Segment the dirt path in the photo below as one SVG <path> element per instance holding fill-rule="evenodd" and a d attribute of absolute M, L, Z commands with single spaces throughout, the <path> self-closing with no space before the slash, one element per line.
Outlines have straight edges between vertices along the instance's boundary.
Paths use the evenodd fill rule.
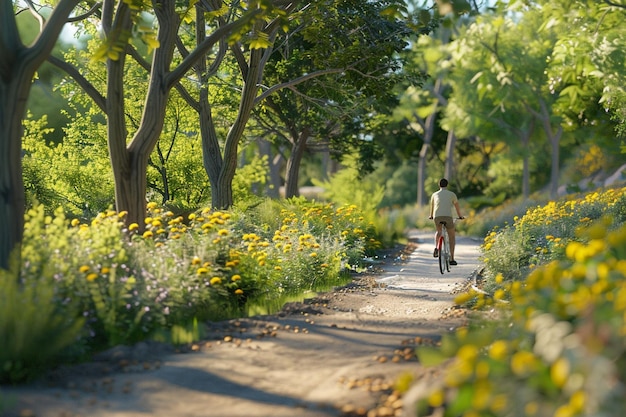
<path fill-rule="evenodd" d="M 461 324 L 464 318 L 451 309 L 454 291 L 478 269 L 478 241 L 459 237 L 457 244 L 457 265 L 450 274 L 441 275 L 432 253 L 432 233 L 412 232 L 413 251 L 400 257 L 383 259 L 376 274 L 362 277 L 349 286 L 306 302 L 288 305 L 280 314 L 209 324 L 206 339 L 179 354 L 162 345 L 143 343 L 133 347 L 120 347 L 101 355 L 92 363 L 58 371 L 37 383 L 17 388 L 2 387 L 2 402 L 12 404 L 5 417 L 136 417 L 141 416 L 186 417 L 321 417 L 333 416 L 402 415 L 402 401 L 394 394 L 393 385 L 401 377 L 422 378 L 431 371 L 422 369 L 413 353 L 415 344 L 435 344 L 441 334 Z"/>

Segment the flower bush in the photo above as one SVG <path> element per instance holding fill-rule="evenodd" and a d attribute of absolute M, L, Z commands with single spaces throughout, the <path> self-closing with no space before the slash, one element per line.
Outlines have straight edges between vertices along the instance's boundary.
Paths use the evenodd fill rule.
<path fill-rule="evenodd" d="M 501 228 L 495 227 L 485 238 L 481 248 L 483 253 L 482 260 L 485 265 L 485 273 L 487 280 L 487 289 L 491 289 L 494 285 L 493 279 L 501 273 L 505 281 L 523 280 L 533 268 L 563 257 L 565 248 L 570 241 L 583 241 L 584 237 L 580 232 L 601 217 L 611 218 L 616 228 L 626 220 L 626 188 L 604 190 L 582 195 L 575 195 L 561 201 L 552 201 L 542 206 L 530 207 L 522 217 L 514 216 L 512 224 L 508 224 Z"/>
<path fill-rule="evenodd" d="M 364 220 L 366 216 L 355 205 L 338 206 L 294 199 L 283 201 L 264 201 L 253 208 L 225 211 L 203 209 L 184 218 L 149 202 L 145 225 L 125 224 L 125 214 L 110 210 L 100 214 L 89 223 L 68 219 L 60 208 L 51 216 L 46 215 L 42 206 L 29 210 L 26 217 L 21 266 L 14 268 L 13 279 L 5 279 L 13 285 L 2 290 L 2 296 L 14 298 L 14 303 L 3 302 L 0 323 L 0 339 L 15 339 L 15 346 L 0 355 L 0 380 L 17 381 L 31 377 L 34 370 L 59 357 L 62 349 L 75 359 L 91 352 L 119 344 L 126 344 L 153 337 L 163 338 L 163 329 L 178 330 L 187 326 L 197 327 L 198 321 L 224 319 L 246 315 L 254 303 L 325 289 L 345 283 L 349 276 L 345 272 L 358 265 L 368 253 L 379 247 L 375 228 Z M 40 304 L 45 316 L 41 317 L 16 311 L 20 305 Z M 44 356 L 23 347 L 44 338 L 50 349 Z M 14 337 L 18 326 L 20 338 Z"/>
<path fill-rule="evenodd" d="M 439 350 L 420 348 L 417 355 L 434 363 L 446 360 L 444 378 L 418 405 L 420 415 L 467 416 L 551 416 L 562 417 L 585 416 L 620 416 L 625 414 L 626 374 L 626 227 L 622 216 L 624 189 L 600 192 L 531 209 L 512 226 L 488 234 L 483 247 L 486 257 L 503 258 L 530 248 L 529 258 L 518 257 L 509 263 L 486 260 L 492 275 L 490 292 L 471 291 L 457 297 L 456 303 L 473 305 L 476 310 L 492 312 L 487 319 L 480 315 L 455 333 L 445 336 Z M 520 272 L 525 264 L 527 273 Z"/>

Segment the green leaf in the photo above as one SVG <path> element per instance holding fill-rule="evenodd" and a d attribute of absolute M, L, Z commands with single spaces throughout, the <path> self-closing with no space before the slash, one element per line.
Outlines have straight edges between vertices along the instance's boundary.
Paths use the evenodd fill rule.
<path fill-rule="evenodd" d="M 249 44 L 251 49 L 262 49 L 270 47 L 271 43 L 269 39 L 269 35 L 263 32 L 256 32 L 251 36 Z"/>
<path fill-rule="evenodd" d="M 416 348 L 416 355 L 421 364 L 425 366 L 435 366 L 439 365 L 444 362 L 448 359 L 442 352 L 439 348 L 436 348 L 428 346 L 421 346 Z"/>
<path fill-rule="evenodd" d="M 437 106 L 437 102 L 435 101 L 430 104 L 430 105 L 426 106 L 422 106 L 417 108 L 417 113 L 419 117 L 424 118 L 428 117 L 428 116 L 436 111 Z"/>

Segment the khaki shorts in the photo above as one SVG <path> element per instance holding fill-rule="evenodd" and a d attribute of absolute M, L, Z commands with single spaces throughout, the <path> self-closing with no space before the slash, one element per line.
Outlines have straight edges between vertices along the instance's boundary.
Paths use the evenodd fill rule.
<path fill-rule="evenodd" d="M 434 218 L 434 222 L 436 227 L 440 224 L 441 221 L 446 222 L 446 228 L 449 230 L 455 229 L 453 217 L 449 216 L 439 216 Z"/>

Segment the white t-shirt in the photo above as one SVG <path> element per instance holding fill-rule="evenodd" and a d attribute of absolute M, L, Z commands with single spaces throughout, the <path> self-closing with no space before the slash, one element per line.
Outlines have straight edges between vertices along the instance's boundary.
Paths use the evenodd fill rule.
<path fill-rule="evenodd" d="M 437 217 L 444 216 L 453 217 L 453 211 L 454 205 L 458 200 L 456 194 L 444 188 L 443 188 L 435 192 L 431 197 L 430 205 L 431 207 L 431 213 L 433 217 Z"/>

